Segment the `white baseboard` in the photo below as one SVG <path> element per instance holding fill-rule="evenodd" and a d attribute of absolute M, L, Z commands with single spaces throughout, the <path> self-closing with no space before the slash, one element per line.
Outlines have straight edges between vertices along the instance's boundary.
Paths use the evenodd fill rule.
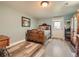
<path fill-rule="evenodd" d="M 18 44 L 26 40 L 24 39 L 22 40 L 21 40 L 17 42 L 10 44 L 10 46 L 5 47 L 8 48 L 9 48 Z"/>

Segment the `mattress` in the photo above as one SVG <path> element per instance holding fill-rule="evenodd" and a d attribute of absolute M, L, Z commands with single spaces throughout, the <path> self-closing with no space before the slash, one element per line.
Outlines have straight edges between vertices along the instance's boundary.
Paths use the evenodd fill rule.
<path fill-rule="evenodd" d="M 50 30 L 44 30 L 44 34 L 47 39 L 50 37 Z"/>

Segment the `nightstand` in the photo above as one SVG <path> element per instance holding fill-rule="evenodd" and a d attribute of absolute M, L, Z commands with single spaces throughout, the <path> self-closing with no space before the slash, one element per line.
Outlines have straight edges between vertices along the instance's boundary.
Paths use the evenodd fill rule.
<path fill-rule="evenodd" d="M 8 56 L 9 56 L 9 54 L 7 50 L 6 46 L 9 46 L 9 37 L 4 35 L 0 35 L 0 55 L 1 57 Z"/>

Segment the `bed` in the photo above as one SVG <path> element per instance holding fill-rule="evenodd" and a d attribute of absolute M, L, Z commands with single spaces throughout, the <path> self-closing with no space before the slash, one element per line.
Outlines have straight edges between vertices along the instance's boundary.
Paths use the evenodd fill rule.
<path fill-rule="evenodd" d="M 45 24 L 39 25 L 38 29 L 27 30 L 26 37 L 26 41 L 24 41 L 20 43 L 19 43 L 16 45 L 12 47 L 8 48 L 8 50 L 10 54 L 11 57 L 39 57 L 43 55 L 45 51 L 45 47 L 44 43 L 50 38 L 51 38 L 51 26 L 44 23 Z"/>
<path fill-rule="evenodd" d="M 39 25 L 39 27 L 44 33 L 45 38 L 47 39 L 51 38 L 51 25 L 48 25 L 45 23 L 41 25 Z"/>
<path fill-rule="evenodd" d="M 30 41 L 38 43 L 43 44 L 50 38 L 51 38 L 51 25 L 48 25 L 45 23 L 41 25 L 39 25 L 38 29 L 27 30 L 26 39 L 28 41 Z"/>
<path fill-rule="evenodd" d="M 29 57 L 38 57 L 43 55 L 45 51 L 45 45 L 44 45 L 46 41 L 50 38 L 51 38 L 51 26 L 44 23 L 45 24 L 39 25 L 38 29 L 27 30 L 26 37 L 26 41 L 24 41 L 20 43 L 19 43 L 16 45 L 12 47 L 8 48 L 8 50 L 10 54 L 11 57 L 26 57 L 24 56 Z"/>

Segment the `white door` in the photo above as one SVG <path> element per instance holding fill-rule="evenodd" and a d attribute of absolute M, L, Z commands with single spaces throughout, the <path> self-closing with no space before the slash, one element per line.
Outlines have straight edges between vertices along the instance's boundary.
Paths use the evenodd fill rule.
<path fill-rule="evenodd" d="M 60 18 L 53 18 L 52 23 L 52 38 L 57 38 L 64 39 L 65 38 L 64 35 L 64 18 L 62 17 Z"/>
<path fill-rule="evenodd" d="M 73 17 L 71 20 L 71 40 L 73 43 L 74 45 L 76 43 L 76 39 L 77 29 L 77 21 L 76 17 Z"/>

